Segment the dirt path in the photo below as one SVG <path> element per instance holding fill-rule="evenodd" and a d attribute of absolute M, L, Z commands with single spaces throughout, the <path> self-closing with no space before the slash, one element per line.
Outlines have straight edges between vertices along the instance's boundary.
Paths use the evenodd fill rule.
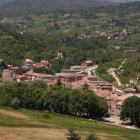
<path fill-rule="evenodd" d="M 4 110 L 0 110 L 0 114 L 1 114 L 13 117 L 22 119 L 27 120 L 31 119 L 30 118 L 24 115 L 17 113 L 9 111 Z"/>
<path fill-rule="evenodd" d="M 118 86 L 121 86 L 122 85 L 119 79 L 116 75 L 114 71 L 110 74 L 115 78 L 116 82 L 117 80 Z M 125 62 L 127 60 L 124 60 L 121 65 L 120 65 L 118 69 L 120 69 Z"/>
<path fill-rule="evenodd" d="M 110 74 L 114 77 L 118 84 L 118 86 L 121 86 L 122 85 L 119 79 L 116 75 L 115 72 L 113 72 Z"/>

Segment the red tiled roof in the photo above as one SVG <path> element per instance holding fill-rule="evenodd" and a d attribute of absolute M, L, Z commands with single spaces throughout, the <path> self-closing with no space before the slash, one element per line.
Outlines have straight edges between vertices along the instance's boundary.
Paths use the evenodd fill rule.
<path fill-rule="evenodd" d="M 25 76 L 21 75 L 16 75 L 17 79 L 23 78 Z"/>
<path fill-rule="evenodd" d="M 85 61 L 81 62 L 83 63 L 93 63 L 93 61 L 89 60 Z"/>

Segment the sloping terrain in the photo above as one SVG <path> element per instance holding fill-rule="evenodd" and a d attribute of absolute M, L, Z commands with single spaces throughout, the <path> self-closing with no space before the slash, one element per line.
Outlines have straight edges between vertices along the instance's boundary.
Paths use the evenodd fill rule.
<path fill-rule="evenodd" d="M 115 126 L 105 124 L 100 122 L 94 121 L 89 121 L 85 119 L 65 115 L 61 115 L 56 113 L 46 113 L 50 115 L 50 119 L 46 119 L 42 117 L 45 112 L 26 110 L 13 110 L 9 108 L 0 108 L 0 112 L 4 112 L 0 114 L 0 125 L 1 123 L 0 130 L 0 139 L 7 140 L 18 140 L 18 139 L 22 140 L 26 139 L 27 140 L 41 140 L 66 140 L 66 136 L 69 128 L 73 128 L 82 138 L 83 139 L 85 139 L 87 135 L 94 133 L 95 133 L 100 140 L 135 140 L 139 140 L 140 135 L 139 130 L 132 130 Z M 20 118 L 18 117 L 20 114 Z"/>

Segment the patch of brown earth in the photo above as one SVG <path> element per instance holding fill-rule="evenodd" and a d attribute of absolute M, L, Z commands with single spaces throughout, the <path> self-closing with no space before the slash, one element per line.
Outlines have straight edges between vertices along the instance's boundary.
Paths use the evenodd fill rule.
<path fill-rule="evenodd" d="M 13 117 L 26 120 L 29 120 L 30 118 L 24 115 L 17 113 L 9 111 L 1 110 L 0 111 L 1 114 Z"/>

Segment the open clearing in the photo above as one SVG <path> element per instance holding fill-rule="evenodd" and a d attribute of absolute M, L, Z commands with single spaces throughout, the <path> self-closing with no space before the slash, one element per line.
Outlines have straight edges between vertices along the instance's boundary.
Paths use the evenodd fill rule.
<path fill-rule="evenodd" d="M 91 133 L 95 133 L 98 137 L 101 140 L 138 140 L 140 139 L 140 135 L 139 130 L 133 130 L 115 126 L 108 125 L 101 122 L 95 121 L 90 121 L 86 119 L 75 117 L 73 116 L 63 115 L 55 113 L 48 113 L 50 117 L 50 119 L 46 119 L 42 117 L 45 112 L 21 109 L 22 110 L 14 110 L 10 108 L 1 107 L 0 110 L 0 140 L 67 140 L 66 135 L 68 132 L 68 128 L 73 128 L 82 138 L 82 140 L 86 138 L 87 135 Z"/>

